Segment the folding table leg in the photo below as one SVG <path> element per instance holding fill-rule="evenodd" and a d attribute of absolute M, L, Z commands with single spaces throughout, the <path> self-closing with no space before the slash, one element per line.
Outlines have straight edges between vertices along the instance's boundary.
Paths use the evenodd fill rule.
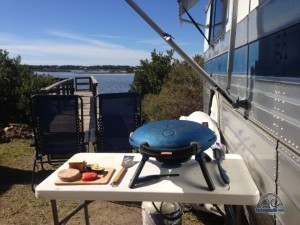
<path fill-rule="evenodd" d="M 54 225 L 59 225 L 59 222 L 57 210 L 56 200 L 51 200 L 51 204 L 53 217 Z"/>
<path fill-rule="evenodd" d="M 89 225 L 89 219 L 88 208 L 88 204 L 92 202 L 90 201 L 85 201 L 84 210 L 85 217 L 85 221 L 86 225 Z"/>
<path fill-rule="evenodd" d="M 241 225 L 241 220 L 242 206 L 240 205 L 236 205 L 235 208 L 235 219 L 234 217 L 235 221 L 235 224 L 237 225 Z"/>
<path fill-rule="evenodd" d="M 66 224 L 69 220 L 83 208 L 84 210 L 85 217 L 85 221 L 86 225 L 90 225 L 89 224 L 88 206 L 89 204 L 94 201 L 85 201 L 78 206 L 75 210 L 70 213 L 70 214 L 60 221 L 59 222 L 57 207 L 56 200 L 51 200 L 51 202 L 53 217 L 54 225 Z"/>

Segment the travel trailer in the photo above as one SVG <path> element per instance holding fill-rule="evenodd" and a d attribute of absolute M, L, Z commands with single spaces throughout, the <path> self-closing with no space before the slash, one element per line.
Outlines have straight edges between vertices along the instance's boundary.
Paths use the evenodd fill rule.
<path fill-rule="evenodd" d="M 268 213 L 261 213 L 257 211 L 257 207 L 248 207 L 248 214 L 254 224 L 299 224 L 300 214 L 300 181 L 299 177 L 300 171 L 300 0 L 206 0 L 207 6 L 201 13 L 206 12 L 206 21 L 195 21 L 189 10 L 197 4 L 200 0 L 178 0 L 180 14 L 182 21 L 190 23 L 204 35 L 205 44 L 203 56 L 205 64 L 203 69 L 198 66 L 176 43 L 168 33 L 164 31 L 141 9 L 137 6 L 133 0 L 126 0 L 147 23 L 180 55 L 207 81 L 204 96 L 205 105 L 203 110 L 216 121 L 222 137 L 222 141 L 228 152 L 240 154 L 243 158 L 248 168 L 250 173 L 262 196 L 272 195 L 274 199 L 269 199 L 275 208 L 280 206 L 282 210 Z"/>

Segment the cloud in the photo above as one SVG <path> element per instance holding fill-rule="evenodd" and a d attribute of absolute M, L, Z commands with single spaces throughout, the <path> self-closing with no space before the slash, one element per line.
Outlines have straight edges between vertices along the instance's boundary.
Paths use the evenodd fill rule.
<path fill-rule="evenodd" d="M 47 33 L 42 38 L 14 36 L 10 34 L 0 33 L 0 46 L 8 51 L 12 57 L 20 55 L 22 59 L 22 63 L 26 64 L 37 65 L 41 64 L 46 65 L 64 65 L 68 64 L 79 65 L 129 65 L 134 66 L 139 65 L 139 61 L 142 59 L 149 59 L 154 48 L 158 52 L 165 51 L 172 48 L 159 37 L 151 39 L 134 38 L 122 36 L 114 36 L 97 34 L 95 35 L 84 35 L 78 34 L 55 30 L 45 32 Z M 175 53 L 174 58 L 181 58 Z M 181 43 L 183 47 L 188 43 Z"/>
<path fill-rule="evenodd" d="M 156 46 L 161 46 L 166 45 L 165 41 L 161 38 L 155 38 L 153 39 L 141 39 L 140 42 L 146 44 Z"/>
<path fill-rule="evenodd" d="M 93 37 L 103 38 L 114 39 L 132 39 L 134 38 L 123 36 L 109 35 L 101 34 L 90 34 L 86 36 Z"/>
<path fill-rule="evenodd" d="M 163 39 L 159 37 L 150 39 L 136 38 L 123 36 L 111 35 L 92 34 L 91 34 L 90 34 L 86 36 L 92 37 L 108 39 L 127 40 L 146 45 L 153 47 L 158 46 L 165 49 L 166 48 L 170 46 L 163 40 Z"/>
<path fill-rule="evenodd" d="M 76 34 L 56 31 L 48 32 L 48 37 L 44 37 L 43 39 L 27 39 L 23 37 L 14 37 L 10 35 L 5 35 L 1 36 L 0 43 L 1 48 L 5 49 L 14 56 L 19 55 L 22 57 L 22 63 L 29 64 L 47 64 L 64 65 L 68 64 L 81 65 L 103 65 L 107 64 L 116 65 L 130 65 L 134 66 L 139 64 L 139 60 L 151 57 L 150 56 L 150 52 L 140 49 L 136 49 L 121 45 L 95 39 Z"/>
<path fill-rule="evenodd" d="M 120 49 L 114 48 L 107 48 L 96 47 L 88 45 L 79 45 L 44 43 L 46 44 L 25 45 L 27 44 L 6 45 L 5 48 L 10 52 L 16 54 L 20 54 L 22 58 L 22 62 L 28 64 L 49 64 L 50 60 L 52 62 L 51 64 L 61 65 L 65 64 L 88 65 L 118 64 L 119 65 L 137 65 L 140 59 L 146 58 L 150 55 L 148 52 L 121 48 Z"/>
<path fill-rule="evenodd" d="M 112 44 L 108 42 L 98 40 L 90 38 L 88 38 L 85 36 L 72 33 L 63 32 L 59 31 L 49 31 L 48 33 L 53 36 L 58 37 L 64 39 L 78 41 L 84 43 L 88 43 L 97 46 L 108 48 L 124 48 L 124 46 L 120 45 Z"/>

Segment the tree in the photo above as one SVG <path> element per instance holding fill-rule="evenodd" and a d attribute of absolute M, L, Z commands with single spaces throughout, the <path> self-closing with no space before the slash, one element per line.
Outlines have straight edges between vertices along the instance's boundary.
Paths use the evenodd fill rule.
<path fill-rule="evenodd" d="M 20 55 L 15 58 L 10 58 L 9 53 L 5 50 L 0 49 L 0 116 L 0 124 L 6 125 L 11 122 L 23 122 L 28 123 L 30 119 L 29 118 L 30 110 L 29 103 L 31 94 L 32 95 L 39 92 L 40 88 L 48 85 L 54 82 L 54 78 L 49 76 L 39 76 L 35 74 L 25 65 L 21 65 L 21 59 Z"/>
<path fill-rule="evenodd" d="M 177 119 L 183 115 L 187 116 L 188 115 L 195 111 L 202 110 L 203 108 L 203 79 L 185 62 L 175 61 L 169 74 L 167 79 L 163 85 L 160 94 L 147 94 L 143 100 L 142 104 L 142 108 L 145 115 L 148 121 L 153 121 L 165 119 Z M 198 63 L 203 66 L 203 58 L 200 56 L 195 56 L 194 60 Z"/>
<path fill-rule="evenodd" d="M 168 50 L 165 55 L 162 53 L 158 53 L 154 50 L 151 54 L 151 61 L 145 60 L 140 60 L 140 68 L 136 71 L 133 82 L 130 88 L 130 92 L 138 92 L 142 97 L 149 93 L 156 94 L 160 92 L 165 78 L 166 78 L 172 66 L 173 54 L 173 50 Z"/>

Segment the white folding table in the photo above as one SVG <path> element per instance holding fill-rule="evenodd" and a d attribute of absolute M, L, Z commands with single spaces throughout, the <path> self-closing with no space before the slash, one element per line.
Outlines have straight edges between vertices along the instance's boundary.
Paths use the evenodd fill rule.
<path fill-rule="evenodd" d="M 206 163 L 209 172 L 215 187 L 215 191 L 209 191 L 198 162 L 193 158 L 183 164 L 179 167 L 169 168 L 164 167 L 161 163 L 152 158 L 147 161 L 139 177 L 161 174 L 179 174 L 179 176 L 171 177 L 162 177 L 158 179 L 154 179 L 143 183 L 138 183 L 132 190 L 128 186 L 138 165 L 138 163 L 129 168 L 118 186 L 114 187 L 109 184 L 101 185 L 55 185 L 58 171 L 64 168 L 68 168 L 68 162 L 65 163 L 35 188 L 35 197 L 51 200 L 54 220 L 54 224 L 60 224 L 57 214 L 56 204 L 56 200 L 61 199 L 83 200 L 87 203 L 96 200 L 123 201 L 141 201 L 164 202 L 197 203 L 206 203 L 243 206 L 241 205 L 256 205 L 259 200 L 259 192 L 244 162 L 240 156 L 236 154 L 226 154 L 225 158 L 222 162 L 222 166 L 226 170 L 230 180 L 230 185 L 224 184 L 221 179 L 219 173 L 215 160 Z M 114 178 L 121 166 L 124 155 L 134 155 L 134 161 L 140 162 L 142 156 L 138 153 L 78 153 L 71 158 L 72 161 L 80 160 L 84 160 L 88 163 L 97 163 L 106 168 L 115 168 L 115 172 L 111 180 Z M 85 206 L 86 216 L 87 218 L 87 204 L 84 204 L 81 208 Z M 85 222 L 88 224 L 88 217 Z"/>

